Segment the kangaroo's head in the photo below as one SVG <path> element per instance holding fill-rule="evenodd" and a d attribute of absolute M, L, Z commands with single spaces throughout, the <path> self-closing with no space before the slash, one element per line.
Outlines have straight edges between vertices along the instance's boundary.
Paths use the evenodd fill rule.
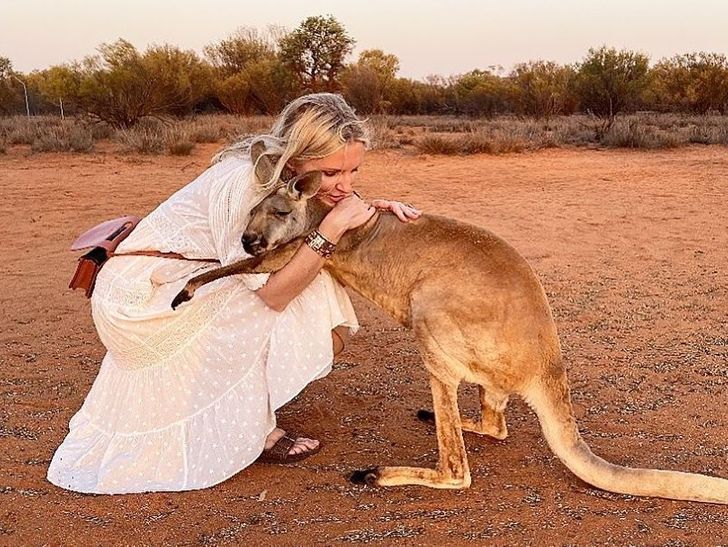
<path fill-rule="evenodd" d="M 320 223 L 326 211 L 325 205 L 312 198 L 318 192 L 321 182 L 321 173 L 317 171 L 298 175 L 286 167 L 281 174 L 280 181 L 262 201 L 252 209 L 248 225 L 242 237 L 242 243 L 246 253 L 256 256 L 267 252 L 306 234 Z M 264 143 L 256 142 L 251 146 L 251 156 L 254 163 L 258 180 L 269 180 L 274 173 L 275 165 L 268 155 L 264 155 L 265 147 Z"/>

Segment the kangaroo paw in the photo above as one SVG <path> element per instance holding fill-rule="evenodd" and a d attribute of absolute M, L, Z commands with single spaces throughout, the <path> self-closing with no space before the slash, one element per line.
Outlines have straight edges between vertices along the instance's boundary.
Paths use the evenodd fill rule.
<path fill-rule="evenodd" d="M 378 477 L 378 468 L 368 468 L 370 469 L 358 470 L 353 472 L 349 477 L 350 481 L 355 484 L 359 484 L 371 486 L 376 486 Z"/>
<path fill-rule="evenodd" d="M 194 291 L 189 290 L 185 287 L 173 300 L 171 304 L 172 309 L 174 310 L 183 303 L 190 300 L 194 295 Z"/>

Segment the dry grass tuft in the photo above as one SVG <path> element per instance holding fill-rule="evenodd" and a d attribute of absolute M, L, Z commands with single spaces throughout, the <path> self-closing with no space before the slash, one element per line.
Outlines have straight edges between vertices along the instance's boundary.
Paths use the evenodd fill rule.
<path fill-rule="evenodd" d="M 39 130 L 39 124 L 37 119 L 33 118 L 29 118 L 22 116 L 11 116 L 13 117 L 0 118 L 0 134 L 9 145 L 32 145 L 35 140 L 38 136 Z"/>
<path fill-rule="evenodd" d="M 121 144 L 121 153 L 135 153 L 149 155 L 154 155 L 166 153 L 173 155 L 190 155 L 196 145 L 192 138 L 192 131 L 187 123 L 171 123 L 159 120 L 149 119 L 131 128 L 117 131 L 114 139 Z"/>
<path fill-rule="evenodd" d="M 192 141 L 189 131 L 175 127 L 167 129 L 166 134 L 166 148 L 169 154 L 179 156 L 183 156 L 190 155 L 196 144 Z"/>
<path fill-rule="evenodd" d="M 104 122 L 93 122 L 88 125 L 92 135 L 95 141 L 103 140 L 107 140 L 113 138 L 115 131 L 113 127 Z"/>
<path fill-rule="evenodd" d="M 454 155 L 489 154 L 519 153 L 529 149 L 542 147 L 539 141 L 530 138 L 528 134 L 524 134 L 523 129 L 517 126 L 490 127 L 482 126 L 476 130 L 462 134 L 440 135 L 428 133 L 414 142 L 418 151 L 429 154 Z"/>
<path fill-rule="evenodd" d="M 70 122 L 65 122 L 55 127 L 52 127 L 39 131 L 31 146 L 32 152 L 89 152 L 93 150 L 95 142 L 91 131 L 88 127 Z"/>
<path fill-rule="evenodd" d="M 118 130 L 115 135 L 115 140 L 121 144 L 121 153 L 158 154 L 162 153 L 165 147 L 165 141 L 164 132 L 158 129 L 149 127 L 133 127 L 133 128 Z"/>
<path fill-rule="evenodd" d="M 680 145 L 680 141 L 679 137 L 676 133 L 663 130 L 655 126 L 641 123 L 636 119 L 629 120 L 617 120 L 607 133 L 602 137 L 601 142 L 604 146 L 615 148 L 656 149 L 674 148 Z"/>
<path fill-rule="evenodd" d="M 187 131 L 192 142 L 197 143 L 216 143 L 226 139 L 233 133 L 234 124 L 231 120 L 232 116 L 216 115 L 205 115 L 184 120 L 178 123 L 179 126 Z"/>
<path fill-rule="evenodd" d="M 427 134 L 415 142 L 415 145 L 418 151 L 428 154 L 443 155 L 455 155 L 464 153 L 461 143 L 457 142 L 454 138 L 450 138 L 437 135 Z"/>
<path fill-rule="evenodd" d="M 395 132 L 394 119 L 386 116 L 373 116 L 369 118 L 368 123 L 372 149 L 388 149 L 401 148 L 402 142 Z"/>

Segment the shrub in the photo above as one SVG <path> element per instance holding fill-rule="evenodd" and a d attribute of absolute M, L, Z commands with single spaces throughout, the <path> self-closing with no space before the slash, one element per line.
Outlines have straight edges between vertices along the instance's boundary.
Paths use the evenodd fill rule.
<path fill-rule="evenodd" d="M 119 130 L 115 133 L 115 140 L 119 142 L 122 146 L 121 151 L 125 153 L 134 152 L 142 154 L 160 154 L 164 149 L 166 144 L 165 133 L 163 129 L 159 127 L 145 126 Z"/>
<path fill-rule="evenodd" d="M 15 116 L 8 119 L 4 124 L 3 132 L 8 143 L 14 145 L 20 144 L 27 145 L 32 145 L 38 136 L 38 125 L 25 117 Z"/>
<path fill-rule="evenodd" d="M 452 138 L 431 134 L 427 134 L 415 142 L 415 146 L 420 152 L 428 154 L 453 155 L 460 154 L 461 150 L 457 142 Z"/>
<path fill-rule="evenodd" d="M 196 144 L 192 141 L 188 132 L 182 129 L 174 128 L 169 128 L 166 133 L 166 147 L 169 154 L 179 156 L 190 155 Z"/>
<path fill-rule="evenodd" d="M 94 140 L 111 139 L 114 134 L 114 130 L 111 126 L 104 122 L 89 123 L 89 128 Z"/>
<path fill-rule="evenodd" d="M 369 120 L 369 125 L 371 141 L 371 145 L 373 149 L 381 149 L 400 148 L 400 141 L 397 137 L 394 131 L 390 126 L 389 121 L 386 116 L 379 116 L 373 117 Z"/>
<path fill-rule="evenodd" d="M 225 115 L 205 115 L 203 116 L 198 116 L 181 121 L 177 125 L 188 132 L 190 140 L 196 143 L 216 143 L 227 138 L 230 134 L 234 132 L 234 127 L 236 120 L 233 116 Z"/>
<path fill-rule="evenodd" d="M 416 142 L 417 149 L 422 152 L 432 154 L 452 155 L 493 154 L 520 152 L 526 150 L 529 146 L 516 131 L 499 131 L 491 132 L 480 130 L 470 133 L 449 137 L 428 134 Z"/>
<path fill-rule="evenodd" d="M 215 143 L 221 140 L 226 134 L 225 128 L 209 119 L 203 120 L 194 120 L 190 129 L 190 137 L 193 142 L 198 143 Z"/>
<path fill-rule="evenodd" d="M 620 147 L 642 149 L 650 149 L 673 148 L 680 144 L 679 138 L 675 134 L 667 132 L 653 126 L 642 124 L 636 119 L 626 121 L 618 120 L 602 138 L 601 143 L 606 146 L 611 147 Z"/>
<path fill-rule="evenodd" d="M 35 152 L 90 152 L 94 147 L 94 141 L 92 133 L 88 128 L 71 123 L 67 123 L 58 127 L 53 127 L 40 132 L 33 142 L 31 148 Z"/>
<path fill-rule="evenodd" d="M 137 126 L 127 129 L 123 129 L 116 132 L 115 140 L 121 144 L 121 153 L 135 153 L 153 155 L 166 152 L 173 155 L 189 155 L 196 146 L 191 137 L 191 131 L 183 124 L 172 124 L 153 119 L 147 119 Z"/>
<path fill-rule="evenodd" d="M 590 48 L 587 55 L 578 66 L 574 82 L 574 89 L 584 112 L 591 112 L 598 117 L 611 120 L 620 112 L 633 108 L 640 103 L 649 82 L 648 77 L 649 64 L 647 56 L 641 53 L 611 48 L 604 46 L 598 49 Z"/>

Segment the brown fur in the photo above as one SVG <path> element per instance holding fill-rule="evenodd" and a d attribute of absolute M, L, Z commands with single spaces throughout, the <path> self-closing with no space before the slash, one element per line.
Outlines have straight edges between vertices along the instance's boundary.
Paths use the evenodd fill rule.
<path fill-rule="evenodd" d="M 612 492 L 728 504 L 728 480 L 680 472 L 628 468 L 614 465 L 594 455 L 581 438 L 574 419 L 567 380 L 557 332 L 543 288 L 529 265 L 509 244 L 487 230 L 442 217 L 424 215 L 414 223 L 402 223 L 390 214 L 378 214 L 364 226 L 346 233 L 326 268 L 341 282 L 378 305 L 404 325 L 413 328 L 430 378 L 440 459 L 435 469 L 408 467 L 379 467 L 353 473 L 352 480 L 380 486 L 416 484 L 439 488 L 464 488 L 470 486 L 471 478 L 462 433 L 463 429 L 504 439 L 507 433 L 503 412 L 509 395 L 521 395 L 537 413 L 545 438 L 556 455 L 580 478 L 595 486 Z M 325 212 L 316 201 L 298 197 L 289 189 L 287 199 L 305 201 L 305 220 L 296 219 L 279 239 L 268 239 L 266 248 L 258 248 L 259 256 L 194 277 L 175 300 L 175 306 L 192 297 L 198 287 L 222 276 L 245 272 L 275 271 L 285 265 L 301 243 L 301 237 L 320 222 Z M 481 419 L 476 422 L 460 418 L 456 392 L 462 380 L 480 385 Z M 265 200 L 251 212 L 251 225 L 259 224 L 269 205 Z M 285 195 L 279 191 L 271 196 Z"/>

